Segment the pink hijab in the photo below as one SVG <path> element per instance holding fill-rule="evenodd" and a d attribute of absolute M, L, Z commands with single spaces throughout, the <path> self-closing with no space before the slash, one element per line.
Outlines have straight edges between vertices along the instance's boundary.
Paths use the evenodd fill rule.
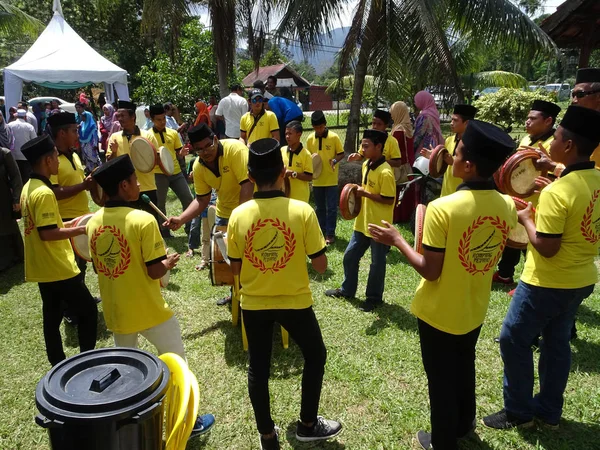
<path fill-rule="evenodd" d="M 414 98 L 415 106 L 420 110 L 420 114 L 426 118 L 430 118 L 430 121 L 434 129 L 436 142 L 443 143 L 444 141 L 441 130 L 439 114 L 433 95 L 426 91 L 419 91 Z"/>

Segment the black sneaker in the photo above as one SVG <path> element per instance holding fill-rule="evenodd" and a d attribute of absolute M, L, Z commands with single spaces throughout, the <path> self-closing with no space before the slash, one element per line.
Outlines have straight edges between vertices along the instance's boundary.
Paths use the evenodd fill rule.
<path fill-rule="evenodd" d="M 431 433 L 428 433 L 422 430 L 420 430 L 419 432 L 418 430 L 416 437 L 417 441 L 421 448 L 425 450 L 429 450 L 433 449 L 433 448 L 431 444 Z"/>
<path fill-rule="evenodd" d="M 261 434 L 259 441 L 261 450 L 279 450 L 280 448 L 279 439 L 278 435 L 280 430 L 276 425 L 274 428 L 275 436 L 271 438 L 266 438 Z"/>
<path fill-rule="evenodd" d="M 316 421 L 312 427 L 307 427 L 299 421 L 297 422 L 296 435 L 296 440 L 303 442 L 309 442 L 329 439 L 338 435 L 342 430 L 342 425 L 336 421 L 326 419 L 321 416 L 318 416 Z"/>
<path fill-rule="evenodd" d="M 489 428 L 504 430 L 504 429 L 519 428 L 529 428 L 533 426 L 535 422 L 531 419 L 527 420 L 517 418 L 513 416 L 504 409 L 496 413 L 487 416 L 482 419 L 482 424 Z"/>
<path fill-rule="evenodd" d="M 348 296 L 344 294 L 341 288 L 338 288 L 334 289 L 329 289 L 325 291 L 325 295 L 329 297 L 340 298 L 349 299 L 353 297 L 349 296 Z"/>
<path fill-rule="evenodd" d="M 96 304 L 100 304 L 102 300 L 101 299 L 100 297 L 93 297 Z"/>
<path fill-rule="evenodd" d="M 232 299 L 231 296 L 232 295 L 230 295 L 218 300 L 216 303 L 219 306 L 223 306 L 227 304 L 231 304 Z"/>

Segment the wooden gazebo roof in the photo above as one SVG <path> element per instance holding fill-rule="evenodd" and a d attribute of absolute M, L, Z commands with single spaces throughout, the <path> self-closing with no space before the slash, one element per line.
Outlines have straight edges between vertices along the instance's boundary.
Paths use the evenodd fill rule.
<path fill-rule="evenodd" d="M 547 18 L 542 22 L 541 27 L 553 40 L 559 48 L 576 48 L 581 50 L 579 65 L 580 68 L 588 66 L 591 51 L 600 47 L 600 0 L 567 0 L 558 7 L 556 12 Z"/>

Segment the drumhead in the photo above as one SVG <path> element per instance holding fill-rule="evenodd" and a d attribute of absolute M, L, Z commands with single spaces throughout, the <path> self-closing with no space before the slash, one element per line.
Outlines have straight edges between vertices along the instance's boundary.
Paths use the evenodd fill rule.
<path fill-rule="evenodd" d="M 516 153 L 509 158 L 502 167 L 501 176 L 501 183 L 507 194 L 521 198 L 529 196 L 533 194 L 536 188 L 535 179 L 543 173 L 535 168 L 534 162 L 541 157 L 535 152 L 531 151 L 522 151 Z"/>
<path fill-rule="evenodd" d="M 164 146 L 160 146 L 158 154 L 158 163 L 160 168 L 164 174 L 170 176 L 175 172 L 175 161 L 174 161 L 170 151 Z"/>
<path fill-rule="evenodd" d="M 511 230 L 508 235 L 506 245 L 508 247 L 519 249 L 526 249 L 529 242 L 529 238 L 526 230 L 524 226 L 519 223 L 517 223 L 516 227 Z M 512 197 L 513 200 L 518 211 L 523 210 L 528 206 L 528 202 L 516 197 Z M 533 209 L 534 214 L 536 209 Z"/>
<path fill-rule="evenodd" d="M 360 199 L 356 197 L 356 190 L 360 187 L 356 184 L 350 183 L 346 184 L 342 190 L 340 197 L 340 202 L 339 206 L 342 217 L 347 220 L 351 220 L 358 216 L 360 212 L 361 207 L 361 203 Z"/>
<path fill-rule="evenodd" d="M 88 236 L 85 234 L 70 238 L 73 249 L 76 254 L 83 259 L 89 262 L 92 260 L 89 247 L 89 243 Z M 74 220 L 73 226 L 85 226 L 94 214 L 87 214 Z"/>
<path fill-rule="evenodd" d="M 319 154 L 315 153 L 313 155 L 312 153 L 313 173 L 313 180 L 318 179 L 322 172 L 323 167 L 323 163 L 322 159 Z"/>
<path fill-rule="evenodd" d="M 443 145 L 438 145 L 432 152 L 430 158 L 429 165 L 429 169 L 430 175 L 434 178 L 438 178 L 444 174 L 447 169 L 448 165 L 444 159 L 444 157 L 448 152 Z"/>
<path fill-rule="evenodd" d="M 135 169 L 143 173 L 150 173 L 154 168 L 156 164 L 156 150 L 150 141 L 140 136 L 133 139 L 130 144 L 130 156 Z"/>
<path fill-rule="evenodd" d="M 422 255 L 424 253 L 422 244 L 423 234 L 423 229 L 426 211 L 426 206 L 423 204 L 418 204 L 416 210 L 415 223 L 414 244 L 413 249 Z"/>
<path fill-rule="evenodd" d="M 164 276 L 160 278 L 160 285 L 162 288 L 166 288 L 168 286 L 170 278 L 170 270 L 167 270 L 167 271 Z"/>

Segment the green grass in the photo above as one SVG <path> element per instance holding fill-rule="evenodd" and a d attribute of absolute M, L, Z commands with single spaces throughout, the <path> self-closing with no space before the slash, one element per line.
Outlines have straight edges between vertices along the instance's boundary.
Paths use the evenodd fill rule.
<path fill-rule="evenodd" d="M 419 277 L 397 250 L 393 250 L 388 257 L 385 297 L 386 305 L 372 313 L 358 311 L 358 303 L 324 297 L 325 289 L 339 286 L 343 278 L 342 256 L 351 233 L 352 223 L 339 219 L 337 243 L 327 252 L 329 267 L 324 276 L 310 272 L 316 312 L 328 351 L 328 358 L 319 413 L 343 421 L 345 431 L 337 440 L 316 446 L 298 444 L 292 435 L 299 412 L 302 357 L 295 343 L 283 351 L 276 331 L 272 367 L 271 391 L 273 418 L 282 430 L 282 448 L 367 449 L 414 449 L 413 437 L 418 430 L 430 428 L 426 379 L 421 360 L 415 319 L 408 311 Z M 227 293 L 227 288 L 210 287 L 207 273 L 193 270 L 199 259 L 182 257 L 179 267 L 172 272 L 171 283 L 163 293 L 181 322 L 189 364 L 201 384 L 201 411 L 215 413 L 218 423 L 209 435 L 191 442 L 187 449 L 257 449 L 257 433 L 247 391 L 247 358 L 242 349 L 240 329 L 231 327 L 229 308 L 216 306 L 215 301 Z M 48 369 L 42 334 L 41 302 L 36 284 L 23 282 L 21 266 L 0 275 L 0 346 L 2 353 L 0 372 L 0 449 L 49 449 L 47 435 L 33 420 L 36 412 L 33 390 Z M 600 296 L 596 293 L 581 307 L 578 319 L 579 339 L 573 343 L 573 364 L 565 399 L 564 419 L 560 431 L 515 431 L 497 432 L 478 427 L 483 443 L 468 442 L 465 449 L 563 450 L 600 448 Z M 477 392 L 478 418 L 502 408 L 502 362 L 494 340 L 510 302 L 505 289 L 493 287 L 490 308 L 477 348 Z M 68 327 L 64 331 L 67 355 L 77 354 L 76 334 Z M 187 249 L 183 231 L 177 231 L 177 237 L 169 241 L 169 246 L 182 254 Z M 363 297 L 369 265 L 368 253 L 361 263 L 361 276 L 358 295 Z M 98 330 L 98 347 L 113 346 L 110 333 L 103 327 Z M 97 277 L 88 268 L 87 283 L 93 294 L 98 295 Z M 179 204 L 170 196 L 169 209 L 175 214 Z M 401 226 L 402 234 L 412 240 L 410 231 Z M 141 338 L 142 348 L 155 351 Z"/>

